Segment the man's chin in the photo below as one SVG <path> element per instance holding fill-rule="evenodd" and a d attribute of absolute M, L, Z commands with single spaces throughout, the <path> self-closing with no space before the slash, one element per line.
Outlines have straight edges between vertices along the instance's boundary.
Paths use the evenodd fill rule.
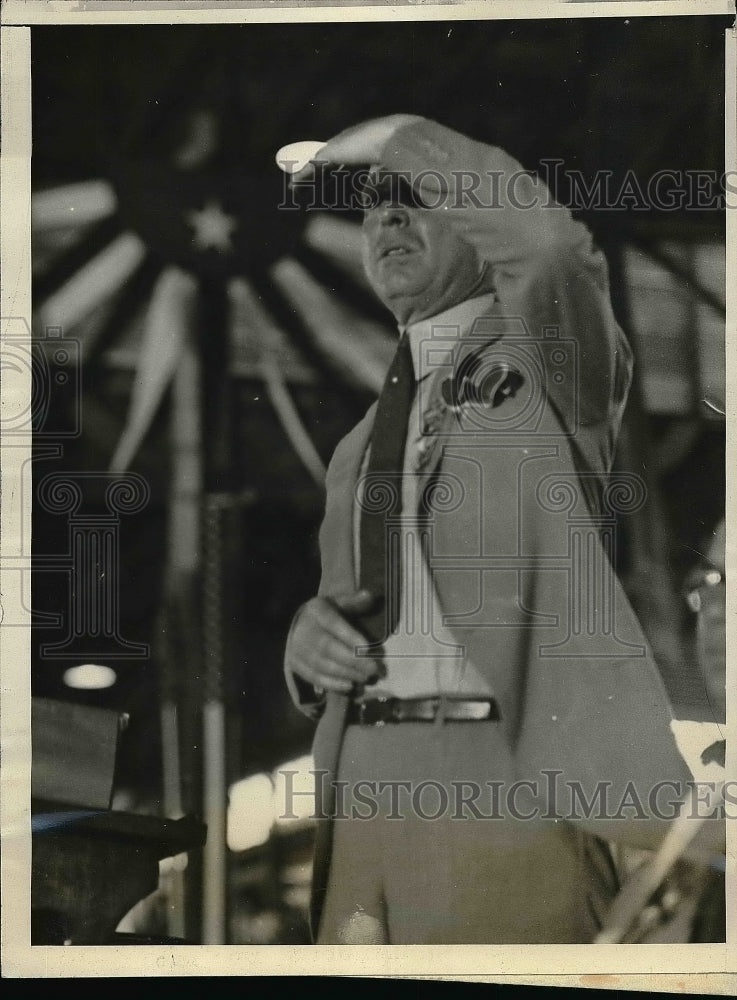
<path fill-rule="evenodd" d="M 379 296 L 386 307 L 391 311 L 398 323 L 405 324 L 417 316 L 419 312 L 426 308 L 426 297 L 421 294 L 414 293 L 405 289 L 388 289 Z"/>
<path fill-rule="evenodd" d="M 397 267 L 383 269 L 375 278 L 374 287 L 382 299 L 387 300 L 400 297 L 410 297 L 422 294 L 428 286 L 429 282 L 427 276 L 415 274 L 412 267 Z"/>

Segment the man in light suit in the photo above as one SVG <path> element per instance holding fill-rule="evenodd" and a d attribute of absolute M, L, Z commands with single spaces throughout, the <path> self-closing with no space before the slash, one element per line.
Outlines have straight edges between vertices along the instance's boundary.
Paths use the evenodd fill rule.
<path fill-rule="evenodd" d="M 338 165 L 371 164 L 375 183 L 363 219 L 365 270 L 375 292 L 397 319 L 401 342 L 379 402 L 337 447 L 328 471 L 326 511 L 320 534 L 322 576 L 319 594 L 297 612 L 287 640 L 286 679 L 296 705 L 319 721 L 313 747 L 322 811 L 315 852 L 312 922 L 317 943 L 571 943 L 592 941 L 618 882 L 606 842 L 621 839 L 650 848 L 659 842 L 691 775 L 673 740 L 668 700 L 642 631 L 612 570 L 617 519 L 645 499 L 635 477 L 607 480 L 631 377 L 632 355 L 611 311 L 606 263 L 584 227 L 508 155 L 420 117 L 397 115 L 361 124 L 328 141 L 315 160 Z M 365 524 L 386 514 L 383 584 L 366 583 L 366 569 L 376 556 Z M 376 473 L 371 456 L 394 448 L 399 466 Z M 391 397 L 411 381 L 404 412 Z"/>

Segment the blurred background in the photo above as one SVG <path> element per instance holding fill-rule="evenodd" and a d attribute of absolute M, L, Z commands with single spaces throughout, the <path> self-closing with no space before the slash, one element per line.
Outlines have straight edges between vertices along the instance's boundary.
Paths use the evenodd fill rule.
<path fill-rule="evenodd" d="M 284 819 L 283 771 L 294 772 L 295 789 L 308 792 L 312 725 L 291 706 L 282 678 L 281 655 L 292 614 L 315 591 L 319 573 L 316 538 L 323 502 L 322 475 L 334 447 L 375 398 L 393 347 L 392 319 L 371 296 L 360 272 L 359 218 L 351 213 L 279 211 L 284 185 L 273 154 L 291 140 L 327 138 L 357 121 L 398 111 L 419 114 L 506 149 L 532 171 L 562 160 L 550 181 L 560 201 L 572 197 L 565 171 L 576 170 L 587 184 L 605 170 L 615 193 L 633 175 L 643 189 L 658 170 L 701 172 L 700 194 L 668 210 L 624 198 L 617 209 L 578 210 L 609 258 L 614 309 L 632 344 L 638 362 L 617 463 L 646 477 L 649 503 L 621 524 L 618 569 L 655 651 L 678 714 L 684 719 L 723 721 L 723 614 L 725 230 L 717 182 L 724 168 L 724 16 L 442 23 L 44 27 L 32 29 L 33 118 L 32 223 L 34 334 L 52 388 L 38 407 L 34 470 L 33 696 L 124 713 L 129 719 L 115 758 L 113 810 L 162 817 L 194 816 L 208 824 L 208 843 L 161 863 L 160 888 L 136 906 L 119 928 L 133 934 L 210 943 L 305 943 L 312 835 L 308 793 Z M 55 487 L 71 479 L 79 487 L 70 506 Z M 116 475 L 130 492 L 127 501 L 109 493 Z"/>

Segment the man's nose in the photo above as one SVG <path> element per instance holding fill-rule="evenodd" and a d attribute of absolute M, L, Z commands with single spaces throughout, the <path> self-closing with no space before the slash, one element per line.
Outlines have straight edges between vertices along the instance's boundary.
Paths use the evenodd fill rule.
<path fill-rule="evenodd" d="M 410 211 L 400 203 L 386 201 L 365 212 L 363 223 L 364 231 L 369 239 L 374 239 L 379 237 L 381 233 L 391 230 L 403 230 L 411 227 L 412 219 Z"/>

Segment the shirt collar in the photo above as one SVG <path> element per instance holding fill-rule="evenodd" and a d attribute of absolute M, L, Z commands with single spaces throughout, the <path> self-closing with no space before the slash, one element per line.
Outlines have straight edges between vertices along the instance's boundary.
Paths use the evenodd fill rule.
<path fill-rule="evenodd" d="M 497 295 L 491 292 L 467 300 L 431 317 L 413 323 L 405 328 L 400 327 L 400 333 L 406 332 L 409 340 L 415 376 L 419 380 L 422 371 L 422 379 L 431 373 L 426 363 L 421 365 L 422 345 L 433 336 L 433 330 L 437 331 L 439 327 L 457 327 L 460 339 L 467 335 L 476 319 L 491 311 Z"/>

